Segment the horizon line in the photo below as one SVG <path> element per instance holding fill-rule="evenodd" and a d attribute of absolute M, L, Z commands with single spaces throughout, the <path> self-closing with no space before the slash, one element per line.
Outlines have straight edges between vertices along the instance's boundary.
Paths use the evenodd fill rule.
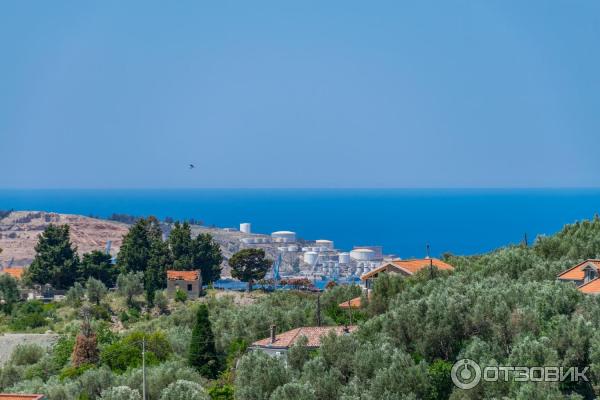
<path fill-rule="evenodd" d="M 122 187 L 0 187 L 0 191 L 5 191 L 12 190 L 16 191 L 55 190 L 164 190 L 563 190 L 567 189 L 574 190 L 600 190 L 600 186 L 461 186 L 453 187 L 441 186 L 437 187 L 433 186 L 413 186 L 397 187 L 395 186 L 385 187 L 307 187 L 301 186 L 295 187 L 291 186 L 287 187 L 272 187 L 268 186 L 252 187 L 239 187 L 217 186 L 195 187 L 127 187 Z"/>

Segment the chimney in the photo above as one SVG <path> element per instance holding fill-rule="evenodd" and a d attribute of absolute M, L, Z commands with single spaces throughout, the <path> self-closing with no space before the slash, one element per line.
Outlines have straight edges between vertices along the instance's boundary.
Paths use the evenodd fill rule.
<path fill-rule="evenodd" d="M 275 343 L 276 337 L 276 325 L 271 325 L 270 328 L 270 332 L 271 344 Z"/>

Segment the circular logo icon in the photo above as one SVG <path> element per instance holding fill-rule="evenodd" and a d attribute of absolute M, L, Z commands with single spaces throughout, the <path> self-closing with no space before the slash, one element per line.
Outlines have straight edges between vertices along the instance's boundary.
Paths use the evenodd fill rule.
<path fill-rule="evenodd" d="M 478 385 L 481 379 L 481 368 L 475 361 L 468 359 L 461 359 L 454 364 L 451 370 L 451 379 L 456 387 L 467 390 L 471 389 Z"/>

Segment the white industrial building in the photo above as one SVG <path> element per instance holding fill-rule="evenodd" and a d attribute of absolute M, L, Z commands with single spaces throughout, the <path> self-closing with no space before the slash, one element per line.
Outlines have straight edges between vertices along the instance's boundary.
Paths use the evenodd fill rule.
<path fill-rule="evenodd" d="M 241 223 L 240 226 L 240 232 L 248 234 L 251 234 L 251 224 L 249 223 Z"/>

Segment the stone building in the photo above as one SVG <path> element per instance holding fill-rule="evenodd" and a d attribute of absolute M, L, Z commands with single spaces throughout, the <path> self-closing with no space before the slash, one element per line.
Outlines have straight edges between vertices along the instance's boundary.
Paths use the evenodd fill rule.
<path fill-rule="evenodd" d="M 174 297 L 178 289 L 184 292 L 189 299 L 197 298 L 200 296 L 202 288 L 202 280 L 200 271 L 185 271 L 167 270 L 167 293 L 169 297 Z"/>

